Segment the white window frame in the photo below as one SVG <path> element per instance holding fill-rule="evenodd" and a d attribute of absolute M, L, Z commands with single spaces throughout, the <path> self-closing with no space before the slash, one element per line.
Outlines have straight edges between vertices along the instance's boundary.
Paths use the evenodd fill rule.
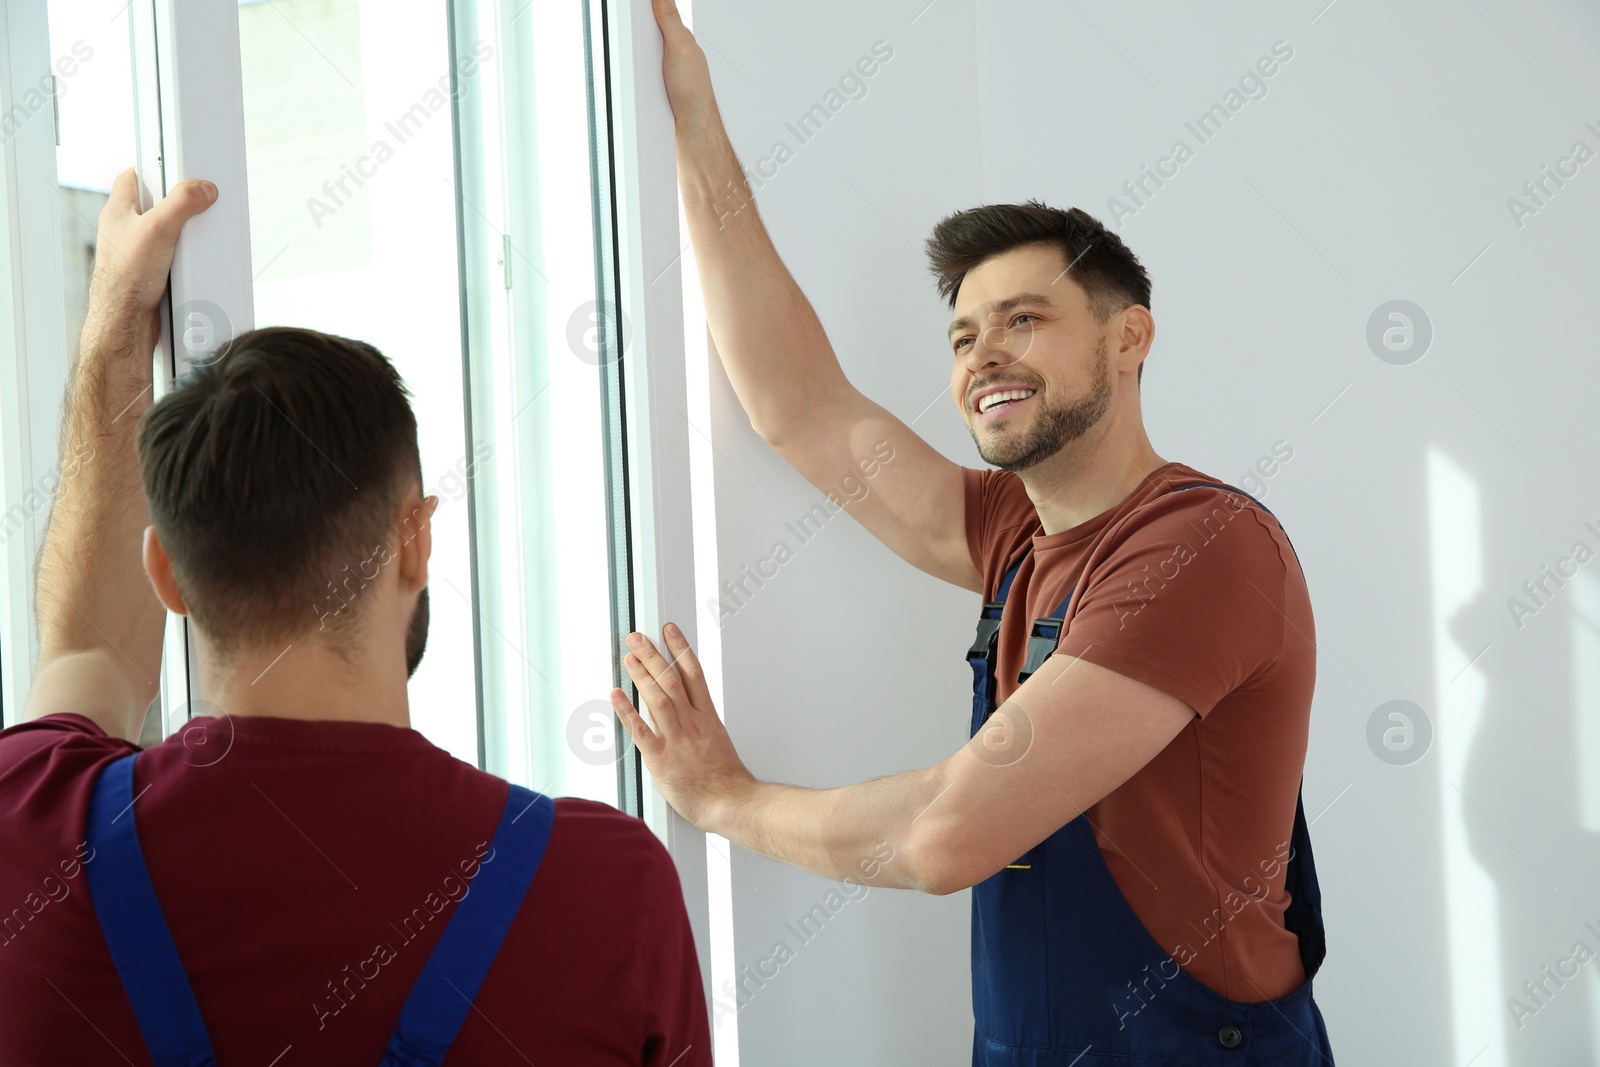
<path fill-rule="evenodd" d="M 160 342 L 155 357 L 154 398 L 164 395 L 181 372 L 182 338 L 186 330 L 201 330 L 208 349 L 254 327 L 254 309 L 243 120 L 243 95 L 237 5 L 196 0 L 134 0 L 129 10 L 134 88 L 135 148 L 142 211 L 148 209 L 174 186 L 193 177 L 214 181 L 220 193 L 216 203 L 186 224 L 174 256 Z M 199 705 L 198 661 L 188 618 L 168 613 L 162 665 L 160 736 L 177 732 L 188 719 L 208 712 Z"/>
<path fill-rule="evenodd" d="M 60 408 L 72 350 L 65 335 L 64 290 L 57 185 L 53 99 L 42 109 L 32 106 L 30 99 L 52 75 L 46 2 L 10 0 L 0 6 L 0 115 L 13 116 L 18 105 L 29 112 L 25 120 L 11 126 L 0 150 L 0 193 L 4 198 L 0 246 L 0 494 L 0 504 L 7 513 L 19 505 L 26 513 L 16 534 L 6 539 L 0 559 L 0 683 L 3 687 L 4 725 L 19 723 L 38 650 L 37 622 L 33 608 L 33 572 L 49 506 L 34 507 L 29 502 L 54 493 Z M 41 358 L 58 352 L 58 359 Z"/>
<path fill-rule="evenodd" d="M 649 0 L 618 0 L 610 9 L 611 98 L 620 304 L 632 328 L 624 378 L 635 628 L 654 635 L 670 619 L 694 642 L 697 638 L 687 390 L 685 370 L 685 313 L 673 120 L 661 77 L 661 41 Z M 168 313 L 202 300 L 221 311 L 209 339 L 212 345 L 251 328 L 254 322 L 237 6 L 212 0 L 135 0 L 130 12 L 139 170 L 145 207 L 186 177 L 208 177 L 223 191 L 216 205 L 187 225 L 174 260 Z M 6 200 L 0 245 L 0 457 L 0 485 L 7 508 L 53 468 L 67 361 L 25 360 L 23 353 L 68 352 L 62 303 L 63 286 L 56 187 L 54 122 L 34 117 L 5 142 L 0 162 L 0 191 Z M 47 511 L 42 508 L 2 547 L 0 662 L 7 724 L 18 721 L 38 643 L 32 608 L 32 570 Z M 706 837 L 669 808 L 645 777 L 643 816 L 676 861 L 710 1002 L 710 930 Z M 46 0 L 9 0 L 4 4 L 0 53 L 0 103 L 6 110 L 50 69 Z M 164 734 L 183 725 L 169 719 L 197 690 L 186 620 L 170 617 L 163 680 Z M 156 359 L 157 396 L 181 373 L 168 327 Z"/>
<path fill-rule="evenodd" d="M 678 625 L 692 645 L 698 646 L 690 467 L 691 457 L 685 360 L 685 317 L 681 267 L 684 244 L 679 227 L 675 127 L 662 76 L 663 45 L 650 0 L 619 0 L 611 6 L 612 138 L 616 153 L 615 180 L 621 304 L 635 331 L 625 384 L 635 576 L 634 593 L 635 629 L 657 636 L 667 620 Z M 677 866 L 696 943 L 708 1005 L 712 996 L 712 964 L 706 835 L 671 810 L 644 772 L 645 818 L 669 849 Z"/>
<path fill-rule="evenodd" d="M 129 11 L 133 64 L 137 157 L 142 207 L 149 208 L 169 186 L 190 176 L 206 176 L 228 193 L 188 226 L 175 256 L 160 346 L 155 356 L 154 394 L 169 390 L 176 368 L 170 333 L 171 309 L 201 298 L 222 311 L 208 340 L 214 344 L 251 327 L 253 319 L 236 6 L 196 0 L 134 0 Z M 0 311 L 5 312 L 0 367 L 0 484 L 7 511 L 37 494 L 53 494 L 62 399 L 77 338 L 66 337 L 53 101 L 50 114 L 32 113 L 5 138 L 0 181 L 5 207 L 0 257 Z M 0 655 L 6 726 L 19 721 L 38 653 L 37 621 L 33 608 L 34 566 L 49 507 L 29 513 L 21 530 L 4 544 L 0 589 L 4 613 Z M 7 115 L 52 75 L 47 0 L 8 0 L 3 7 L 4 44 L 0 49 L 0 106 Z M 157 732 L 163 736 L 182 726 L 198 688 L 186 618 L 169 614 Z"/>

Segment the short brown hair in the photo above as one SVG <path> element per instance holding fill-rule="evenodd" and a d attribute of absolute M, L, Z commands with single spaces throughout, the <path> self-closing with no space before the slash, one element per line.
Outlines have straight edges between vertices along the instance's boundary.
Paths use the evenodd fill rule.
<path fill-rule="evenodd" d="M 993 257 L 1027 245 L 1043 243 L 1059 247 L 1075 281 L 1086 291 L 1095 321 L 1102 325 L 1115 313 L 1135 303 L 1150 308 L 1151 284 L 1147 271 L 1121 238 L 1079 207 L 1061 210 L 1032 199 L 1020 204 L 986 205 L 953 213 L 937 223 L 925 246 L 940 295 L 946 298 L 952 311 L 963 279 L 969 271 Z"/>
<path fill-rule="evenodd" d="M 383 544 L 406 489 L 421 483 L 416 421 L 402 379 L 390 361 L 369 344 L 308 329 L 272 327 L 246 332 L 223 345 L 211 360 L 179 378 L 174 389 L 145 411 L 137 430 L 137 454 L 151 518 L 193 619 L 224 656 L 238 647 L 282 641 L 317 625 L 334 580 L 347 565 L 354 570 Z M 341 627 L 361 614 L 338 612 Z"/>

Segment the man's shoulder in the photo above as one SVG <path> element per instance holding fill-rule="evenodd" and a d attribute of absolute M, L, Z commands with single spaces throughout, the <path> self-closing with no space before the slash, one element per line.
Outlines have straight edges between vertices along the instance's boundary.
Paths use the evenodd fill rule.
<path fill-rule="evenodd" d="M 558 884 L 557 895 L 570 895 L 575 900 L 591 900 L 598 886 L 606 887 L 603 894 L 619 904 L 651 914 L 671 900 L 682 898 L 675 863 L 664 844 L 644 821 L 602 802 L 574 797 L 557 797 L 556 814 L 541 870 L 550 869 L 547 884 Z"/>
<path fill-rule="evenodd" d="M 75 713 L 56 713 L 9 726 L 0 732 L 0 796 L 20 788 L 32 793 L 37 787 L 37 780 L 44 777 L 65 781 L 103 762 L 139 750 L 132 742 L 108 735 L 91 718 Z"/>
<path fill-rule="evenodd" d="M 58 712 L 12 724 L 0 731 L 0 749 L 11 747 L 26 749 L 47 746 L 70 736 L 94 739 L 94 743 L 119 744 L 131 748 L 131 743 L 112 738 L 88 716 L 73 712 Z"/>
<path fill-rule="evenodd" d="M 1305 589 L 1305 579 L 1292 543 L 1279 519 L 1261 500 L 1237 485 L 1176 462 L 1143 485 L 1138 495 L 1098 537 L 1087 562 L 1088 572 L 1120 593 L 1126 586 L 1135 596 L 1151 582 L 1172 580 L 1179 573 L 1210 576 L 1185 580 L 1188 596 L 1231 602 L 1235 596 L 1250 604 L 1261 597 L 1279 613 L 1294 588 Z"/>
<path fill-rule="evenodd" d="M 1142 529 L 1170 527 L 1193 529 L 1226 521 L 1248 512 L 1254 515 L 1259 526 L 1268 530 L 1282 528 L 1276 516 L 1257 498 L 1237 485 L 1176 461 L 1147 481 L 1133 496 L 1113 529 L 1126 536 Z"/>
<path fill-rule="evenodd" d="M 978 493 L 981 501 L 987 506 L 996 506 L 1021 494 L 1022 498 L 1028 499 L 1031 508 L 1031 498 L 1027 498 L 1026 488 L 1020 476 L 1010 471 L 988 467 L 962 467 L 963 477 L 968 488 Z"/>
<path fill-rule="evenodd" d="M 984 581 L 986 596 L 992 593 L 1007 565 L 1023 544 L 1042 531 L 1041 521 L 1020 477 L 1012 472 L 991 468 L 963 467 L 965 495 L 965 529 L 969 552 Z"/>
<path fill-rule="evenodd" d="M 664 845 L 644 821 L 603 802 L 577 797 L 556 797 L 555 825 L 569 840 L 570 845 L 593 853 L 596 862 L 615 863 L 637 863 L 641 857 L 656 858 L 669 856 Z"/>
<path fill-rule="evenodd" d="M 571 796 L 558 796 L 554 798 L 558 817 L 596 832 L 606 832 L 628 834 L 643 832 L 648 833 L 648 827 L 641 819 L 623 812 L 614 806 L 597 800 Z"/>

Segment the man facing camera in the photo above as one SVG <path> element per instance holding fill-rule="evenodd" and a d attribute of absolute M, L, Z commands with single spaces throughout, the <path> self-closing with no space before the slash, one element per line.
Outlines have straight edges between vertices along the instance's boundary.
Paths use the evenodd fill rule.
<path fill-rule="evenodd" d="M 988 469 L 953 463 L 848 381 L 818 318 L 767 236 L 715 104 L 706 59 L 670 0 L 654 0 L 664 40 L 664 79 L 676 122 L 678 177 L 716 350 L 755 431 L 812 485 L 827 490 L 885 442 L 893 455 L 849 513 L 913 567 L 979 595 L 969 742 L 935 765 L 839 788 L 815 790 L 756 780 L 740 760 L 714 709 L 695 654 L 669 626 L 664 654 L 641 633 L 627 662 L 651 721 L 615 690 L 612 699 L 660 790 L 684 817 L 741 845 L 830 878 L 942 894 L 971 889 L 974 1065 L 1222 1067 L 1242 1063 L 1319 1067 L 1333 1060 L 1311 983 L 1326 953 L 1320 897 L 1300 795 L 1316 663 L 1310 595 L 1292 544 L 1274 515 L 1247 493 L 1154 451 L 1142 421 L 1139 381 L 1155 335 L 1148 272 L 1121 240 L 1085 212 L 1029 203 L 977 206 L 942 219 L 926 246 L 939 292 L 951 309 L 946 352 L 951 395 Z"/>

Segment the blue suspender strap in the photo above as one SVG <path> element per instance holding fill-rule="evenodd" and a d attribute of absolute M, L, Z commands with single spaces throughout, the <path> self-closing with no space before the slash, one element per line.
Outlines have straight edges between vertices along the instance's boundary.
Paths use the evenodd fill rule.
<path fill-rule="evenodd" d="M 484 862 L 457 907 L 405 1003 L 381 1067 L 437 1067 L 456 1038 L 526 894 L 543 857 L 555 816 L 555 805 L 551 798 L 512 784 L 498 828 L 491 843 L 490 861 Z"/>
<path fill-rule="evenodd" d="M 1065 616 L 1075 590 L 1070 590 L 1052 615 L 1033 621 L 1024 664 L 1018 675 L 1019 685 L 1027 681 L 1055 651 L 1060 639 Z"/>
<path fill-rule="evenodd" d="M 1285 886 L 1291 897 L 1285 916 L 1286 926 L 1296 932 L 1304 971 L 1308 979 L 1316 974 L 1326 956 L 1326 936 L 1321 907 L 1321 898 L 1309 836 L 1309 827 L 1304 813 L 1303 794 L 1297 797 L 1297 805 L 1292 833 L 1292 851 Z"/>
<path fill-rule="evenodd" d="M 985 603 L 978 622 L 975 642 L 968 651 L 967 659 L 974 672 L 973 687 L 973 705 L 970 733 L 975 735 L 990 711 L 989 704 L 995 689 L 995 673 L 997 662 L 997 639 L 1002 615 L 1009 592 L 1023 560 L 1031 549 L 1031 543 L 1006 572 L 999 587 L 996 600 Z"/>
<path fill-rule="evenodd" d="M 215 1064 L 211 1042 L 151 883 L 137 836 L 133 808 L 133 770 L 136 752 L 108 764 L 100 773 L 93 788 L 86 834 L 93 861 L 84 864 L 89 892 L 114 963 L 156 1067 L 210 1067 Z"/>

